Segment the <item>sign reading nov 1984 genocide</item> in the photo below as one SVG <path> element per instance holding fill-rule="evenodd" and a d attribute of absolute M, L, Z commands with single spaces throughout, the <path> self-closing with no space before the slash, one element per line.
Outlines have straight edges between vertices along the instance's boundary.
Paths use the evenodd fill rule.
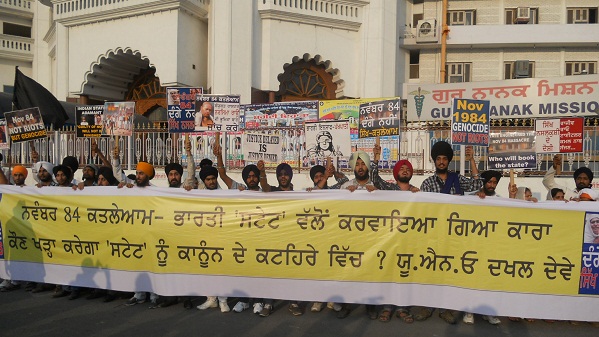
<path fill-rule="evenodd" d="M 209 294 L 219 295 L 317 300 L 372 304 L 425 305 L 454 309 L 473 308 L 479 313 L 544 318 L 595 320 L 599 288 L 592 280 L 597 274 L 599 244 L 583 243 L 587 222 L 597 221 L 595 203 L 551 202 L 525 203 L 505 198 L 487 198 L 483 204 L 477 196 L 451 196 L 432 193 L 400 193 L 385 191 L 345 193 L 341 191 L 274 193 L 143 188 L 94 187 L 83 190 L 5 186 L 0 186 L 0 210 L 4 247 L 4 260 L 0 260 L 0 276 L 21 280 L 129 291 L 152 291 L 165 296 Z"/>
<path fill-rule="evenodd" d="M 377 137 L 384 136 L 395 136 L 399 135 L 400 116 L 401 106 L 401 101 L 399 97 L 395 99 L 365 103 L 360 105 L 359 116 L 359 138 Z"/>
<path fill-rule="evenodd" d="M 489 169 L 501 170 L 502 169 L 531 169 L 536 167 L 535 140 L 535 131 L 515 131 L 511 132 L 491 133 L 488 158 L 488 165 Z"/>
<path fill-rule="evenodd" d="M 462 99 L 453 99 L 453 114 L 451 126 L 451 137 L 453 145 L 462 145 L 485 146 L 489 146 L 489 132 L 490 128 L 489 113 L 489 101 Z"/>
<path fill-rule="evenodd" d="M 584 118 L 562 118 L 560 119 L 540 119 L 535 121 L 536 140 L 536 153 L 571 153 L 582 152 L 583 148 L 583 140 Z"/>
<path fill-rule="evenodd" d="M 27 109 L 14 111 L 5 113 L 7 127 L 11 142 L 17 143 L 36 139 L 45 138 L 48 136 L 39 109 L 36 107 Z"/>

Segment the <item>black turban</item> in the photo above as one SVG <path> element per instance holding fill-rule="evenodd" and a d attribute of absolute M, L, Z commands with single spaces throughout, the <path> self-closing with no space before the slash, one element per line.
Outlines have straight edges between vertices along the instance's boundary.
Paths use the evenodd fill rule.
<path fill-rule="evenodd" d="M 200 175 L 200 179 L 204 182 L 206 178 L 210 176 L 216 176 L 214 177 L 218 178 L 218 171 L 215 167 L 211 166 L 205 166 L 201 168 L 199 175 Z"/>
<path fill-rule="evenodd" d="M 588 177 L 590 182 L 592 182 L 593 178 L 593 173 L 589 168 L 585 167 L 580 167 L 574 172 L 573 176 L 575 180 L 576 180 L 581 173 L 585 173 Z"/>
<path fill-rule="evenodd" d="M 320 172 L 320 173 L 324 174 L 325 172 L 325 167 L 321 165 L 316 165 L 311 168 L 310 173 L 311 180 L 314 181 L 314 178 L 316 174 Z"/>
<path fill-rule="evenodd" d="M 277 177 L 280 176 L 281 171 L 285 171 L 289 178 L 291 180 L 293 176 L 293 172 L 291 167 L 289 164 L 285 163 L 280 163 L 276 168 L 276 175 Z"/>
<path fill-rule="evenodd" d="M 254 173 L 257 178 L 260 174 L 260 172 L 257 166 L 253 164 L 248 164 L 250 165 L 245 166 L 243 170 L 242 171 L 242 177 L 243 181 L 247 184 L 247 180 L 250 172 L 254 172 Z"/>
<path fill-rule="evenodd" d="M 75 173 L 77 170 L 79 166 L 79 163 L 76 157 L 71 156 L 67 156 L 63 159 L 62 164 L 68 166 L 71 170 L 72 173 Z"/>
<path fill-rule="evenodd" d="M 199 166 L 201 168 L 205 166 L 213 166 L 213 164 L 212 160 L 208 159 L 209 158 L 205 158 L 201 160 Z"/>
<path fill-rule="evenodd" d="M 183 168 L 180 164 L 176 163 L 169 163 L 165 168 L 165 173 L 168 175 L 170 171 L 175 170 L 181 175 L 183 175 Z"/>
<path fill-rule="evenodd" d="M 447 157 L 449 162 L 450 161 L 451 161 L 454 153 L 452 148 L 450 144 L 444 141 L 437 141 L 433 146 L 431 150 L 431 156 L 434 162 L 438 156 L 442 155 Z"/>
<path fill-rule="evenodd" d="M 99 167 L 97 176 L 101 175 L 108 181 L 111 186 L 115 186 L 118 185 L 118 181 L 114 176 L 112 169 L 113 168 L 107 167 Z"/>
<path fill-rule="evenodd" d="M 53 173 L 55 177 L 58 172 L 63 172 L 69 182 L 72 180 L 73 176 L 73 174 L 70 167 L 66 165 L 58 165 L 53 168 Z"/>
<path fill-rule="evenodd" d="M 481 174 L 481 178 L 485 181 L 483 182 L 486 183 L 491 179 L 494 177 L 496 178 L 497 182 L 499 182 L 502 176 L 501 172 L 493 170 L 489 170 L 484 172 Z"/>

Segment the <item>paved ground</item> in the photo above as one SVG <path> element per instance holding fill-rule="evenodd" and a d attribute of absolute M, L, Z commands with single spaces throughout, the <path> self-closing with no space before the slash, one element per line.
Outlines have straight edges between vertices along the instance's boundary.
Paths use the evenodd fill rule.
<path fill-rule="evenodd" d="M 0 293 L 0 336 L 151 336 L 260 336 L 264 337 L 293 336 L 469 336 L 554 336 L 558 337 L 573 336 L 599 336 L 599 328 L 586 323 L 575 325 L 565 322 L 547 323 L 542 321 L 513 323 L 502 317 L 502 325 L 492 326 L 477 316 L 475 325 L 458 324 L 449 326 L 435 314 L 427 321 L 407 324 L 396 318 L 387 323 L 372 321 L 367 317 L 364 306 L 356 306 L 348 318 L 338 319 L 333 311 L 326 309 L 319 313 L 306 312 L 303 316 L 295 317 L 288 312 L 286 302 L 276 302 L 274 313 L 265 319 L 250 312 L 222 314 L 217 308 L 199 312 L 195 306 L 203 302 L 204 297 L 194 299 L 194 309 L 185 310 L 181 303 L 167 308 L 149 309 L 147 303 L 125 307 L 126 298 L 105 304 L 102 299 L 88 300 L 82 298 L 72 301 L 67 298 L 52 299 L 51 292 L 33 294 L 22 290 Z M 236 299 L 229 299 L 231 307 L 236 303 Z"/>

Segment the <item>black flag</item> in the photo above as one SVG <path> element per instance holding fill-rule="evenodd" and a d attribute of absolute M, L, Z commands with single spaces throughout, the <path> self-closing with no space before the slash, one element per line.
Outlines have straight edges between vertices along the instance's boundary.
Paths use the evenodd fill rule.
<path fill-rule="evenodd" d="M 53 124 L 56 129 L 61 128 L 68 118 L 68 115 L 60 103 L 52 93 L 34 80 L 26 76 L 16 67 L 15 72 L 15 76 L 13 100 L 16 110 L 20 110 L 34 107 L 38 107 L 41 113 L 45 125 Z"/>

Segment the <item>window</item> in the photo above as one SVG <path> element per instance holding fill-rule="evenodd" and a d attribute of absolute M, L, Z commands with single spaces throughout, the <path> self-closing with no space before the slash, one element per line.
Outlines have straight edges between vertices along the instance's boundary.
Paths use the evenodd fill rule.
<path fill-rule="evenodd" d="M 476 15 L 474 10 L 462 10 L 458 11 L 449 11 L 447 14 L 447 25 L 476 25 Z"/>
<path fill-rule="evenodd" d="M 573 62 L 566 62 L 566 75 L 568 76 L 572 75 L 593 74 L 597 74 L 597 62 L 577 62 L 571 61 Z"/>
<path fill-rule="evenodd" d="M 4 22 L 3 25 L 3 34 L 15 36 L 17 36 L 29 38 L 31 37 L 31 27 Z"/>
<path fill-rule="evenodd" d="M 520 9 L 516 8 L 510 8 L 505 10 L 505 24 L 509 25 L 514 24 L 538 24 L 538 8 L 534 8 L 520 7 Z M 529 11 L 528 20 L 523 18 L 526 12 L 525 8 Z"/>
<path fill-rule="evenodd" d="M 14 93 L 14 86 L 7 85 L 3 85 L 3 92 L 6 93 L 10 94 Z"/>
<path fill-rule="evenodd" d="M 534 78 L 534 73 L 535 63 L 531 61 L 525 60 L 518 61 L 512 61 L 504 63 L 504 79 L 529 78 Z"/>
<path fill-rule="evenodd" d="M 596 8 L 567 8 L 567 24 L 594 24 L 598 23 L 597 19 L 598 9 Z"/>
<path fill-rule="evenodd" d="M 472 63 L 446 63 L 446 76 L 445 83 L 452 83 L 471 82 L 471 69 Z"/>
<path fill-rule="evenodd" d="M 418 79 L 419 77 L 419 61 L 420 51 L 418 50 L 414 50 L 410 51 L 410 61 L 409 78 L 412 79 Z"/>

